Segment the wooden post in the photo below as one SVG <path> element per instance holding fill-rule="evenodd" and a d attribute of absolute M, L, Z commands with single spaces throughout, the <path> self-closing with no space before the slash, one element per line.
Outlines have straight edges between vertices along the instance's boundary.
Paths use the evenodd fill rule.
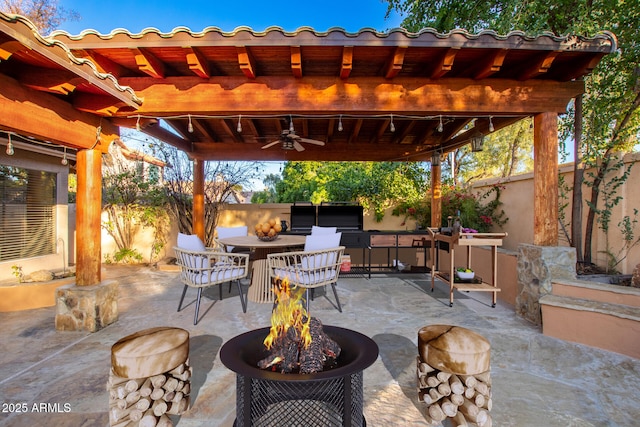
<path fill-rule="evenodd" d="M 557 246 L 559 233 L 558 218 L 558 137 L 557 112 L 546 112 L 534 116 L 534 198 L 533 202 L 534 210 L 534 229 L 533 244 L 540 246 Z"/>
<path fill-rule="evenodd" d="M 77 203 L 76 226 L 76 283 L 79 287 L 99 284 L 101 280 L 101 181 L 102 154 L 99 150 L 91 149 L 77 151 Z"/>
<path fill-rule="evenodd" d="M 204 189 L 204 182 L 205 178 L 204 169 L 204 161 L 199 159 L 194 159 L 193 163 L 194 177 L 194 184 L 193 188 L 194 193 L 193 202 L 193 234 L 198 235 L 203 242 L 207 242 L 204 234 L 205 226 L 205 212 Z"/>
<path fill-rule="evenodd" d="M 431 189 L 432 187 L 431 196 L 431 227 L 440 228 L 442 221 L 442 209 L 441 202 L 442 204 L 441 196 L 442 198 L 441 181 L 441 167 L 439 164 L 435 166 L 432 162 L 431 169 Z"/>

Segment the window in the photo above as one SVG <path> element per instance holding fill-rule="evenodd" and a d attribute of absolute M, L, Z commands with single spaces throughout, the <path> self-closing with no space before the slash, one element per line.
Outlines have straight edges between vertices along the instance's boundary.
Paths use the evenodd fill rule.
<path fill-rule="evenodd" d="M 56 174 L 54 173 L 3 165 L 0 165 L 0 261 L 5 261 L 46 255 L 55 253 L 56 245 L 56 225 L 55 216 L 56 194 Z"/>

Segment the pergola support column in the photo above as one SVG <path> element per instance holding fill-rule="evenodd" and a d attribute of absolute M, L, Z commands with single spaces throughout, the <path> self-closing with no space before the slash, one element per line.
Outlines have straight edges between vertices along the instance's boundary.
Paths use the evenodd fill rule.
<path fill-rule="evenodd" d="M 433 164 L 432 161 L 431 170 L 431 189 L 432 187 L 431 196 L 431 227 L 440 227 L 442 222 L 442 205 L 441 172 L 441 168 L 440 164 Z"/>
<path fill-rule="evenodd" d="M 557 246 L 559 233 L 558 218 L 558 135 L 557 112 L 546 112 L 534 115 L 534 196 L 533 200 L 534 212 L 534 229 L 533 244 L 540 246 Z"/>
<path fill-rule="evenodd" d="M 95 332 L 118 320 L 118 281 L 101 281 L 101 223 L 102 201 L 101 197 L 102 175 L 102 152 L 94 149 L 85 149 L 77 152 L 77 169 L 78 173 L 77 188 L 76 241 L 76 283 L 60 287 L 56 291 L 56 307 L 55 326 L 58 331 L 84 331 Z"/>
<path fill-rule="evenodd" d="M 206 243 L 205 232 L 205 209 L 204 186 L 205 175 L 204 168 L 204 161 L 199 159 L 194 159 L 193 163 L 194 185 L 193 212 L 193 233 L 199 236 L 202 241 Z"/>

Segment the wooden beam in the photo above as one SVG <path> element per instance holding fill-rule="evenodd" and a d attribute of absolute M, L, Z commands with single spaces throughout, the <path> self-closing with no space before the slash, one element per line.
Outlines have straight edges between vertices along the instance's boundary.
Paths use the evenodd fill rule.
<path fill-rule="evenodd" d="M 107 73 L 112 75 L 117 78 L 130 72 L 127 68 L 115 62 L 108 58 L 93 50 L 85 51 L 87 50 L 74 50 L 73 52 L 75 56 L 86 58 L 92 61 L 98 70 L 103 73 Z"/>
<path fill-rule="evenodd" d="M 430 159 L 429 146 L 420 145 L 420 146 L 381 144 L 373 146 L 369 143 L 358 142 L 350 144 L 333 144 L 322 146 L 318 146 L 310 144 L 303 144 L 306 150 L 302 152 L 282 150 L 280 146 L 276 145 L 268 149 L 261 149 L 262 143 L 245 143 L 240 151 L 237 143 L 196 144 L 194 151 L 189 153 L 190 157 L 212 160 L 239 161 L 278 161 L 283 160 L 300 161 L 312 158 L 316 161 L 342 161 L 355 158 L 362 161 L 386 161 L 410 159 L 414 161 L 425 161 Z"/>
<path fill-rule="evenodd" d="M 252 80 L 256 78 L 255 67 L 253 59 L 247 47 L 243 46 L 238 46 L 236 47 L 238 58 L 238 63 L 240 68 L 246 77 Z"/>
<path fill-rule="evenodd" d="M 388 128 L 391 120 L 390 118 L 384 120 L 378 125 L 378 129 L 377 130 L 373 136 L 370 141 L 370 143 L 375 143 L 377 144 L 384 133 Z"/>
<path fill-rule="evenodd" d="M 84 82 L 84 80 L 72 73 L 66 70 L 57 70 L 38 68 L 33 68 L 22 71 L 19 76 L 20 84 L 33 89 L 66 96 L 73 92 L 78 85 Z"/>
<path fill-rule="evenodd" d="M 24 87 L 14 80 L 0 73 L 0 127 L 39 139 L 50 141 L 54 143 L 80 149 L 85 148 L 96 148 L 103 152 L 107 152 L 109 144 L 119 136 L 119 130 L 107 120 L 102 120 L 98 117 L 76 110 L 66 102 L 53 95 Z M 99 127 L 101 132 L 97 141 L 96 132 Z"/>
<path fill-rule="evenodd" d="M 291 52 L 291 65 L 292 73 L 295 78 L 302 78 L 302 64 L 301 51 L 300 46 L 291 46 L 290 50 Z"/>
<path fill-rule="evenodd" d="M 6 41 L 0 44 L 0 61 L 4 60 L 8 60 L 14 53 L 23 50 L 27 50 L 21 43 L 17 41 L 12 40 L 10 41 Z"/>
<path fill-rule="evenodd" d="M 355 123 L 352 131 L 349 136 L 348 143 L 352 145 L 353 141 L 357 140 L 359 134 L 363 123 L 363 119 L 357 119 Z"/>
<path fill-rule="evenodd" d="M 353 46 L 343 46 L 342 59 L 340 73 L 340 78 L 344 80 L 348 78 L 352 70 L 353 62 Z"/>
<path fill-rule="evenodd" d="M 494 52 L 488 56 L 487 61 L 483 64 L 481 66 L 474 76 L 474 79 L 478 80 L 487 78 L 492 75 L 498 72 L 501 68 L 503 64 L 509 49 L 498 49 Z"/>
<path fill-rule="evenodd" d="M 407 48 L 402 46 L 395 47 L 395 49 L 391 58 L 389 59 L 384 71 L 384 77 L 387 79 L 391 79 L 397 76 L 397 74 L 401 71 L 404 62 L 404 58 Z"/>
<path fill-rule="evenodd" d="M 152 77 L 156 79 L 160 79 L 164 78 L 165 74 L 165 69 L 164 65 L 160 60 L 150 53 L 142 49 L 134 49 L 135 60 L 139 70 Z"/>
<path fill-rule="evenodd" d="M 147 134 L 179 149 L 189 154 L 193 151 L 193 147 L 190 141 L 181 138 L 177 136 L 173 133 L 163 128 L 157 124 L 153 124 L 143 128 L 142 131 Z"/>
<path fill-rule="evenodd" d="M 211 77 L 209 64 L 206 58 L 200 51 L 195 48 L 191 47 L 186 47 L 187 51 L 186 58 L 190 71 L 191 70 L 199 77 L 207 79 Z"/>
<path fill-rule="evenodd" d="M 338 111 L 348 114 L 463 114 L 486 115 L 513 114 L 533 114 L 544 111 L 565 112 L 568 103 L 571 99 L 584 91 L 584 82 L 574 81 L 561 83 L 547 80 L 531 80 L 523 81 L 488 79 L 478 81 L 471 79 L 441 79 L 436 82 L 430 79 L 410 78 L 396 78 L 391 81 L 381 78 L 351 78 L 346 81 L 338 78 L 325 77 L 296 79 L 292 77 L 261 77 L 249 82 L 243 77 L 214 77 L 205 82 L 196 77 L 170 77 L 160 82 L 146 78 L 121 78 L 120 82 L 133 88 L 145 101 L 138 111 L 143 115 L 216 114 L 224 115 L 295 114 L 334 114 Z"/>
<path fill-rule="evenodd" d="M 545 54 L 523 72 L 519 75 L 518 79 L 522 81 L 526 80 L 531 79 L 547 72 L 551 66 L 553 62 L 560 53 L 559 51 L 552 51 Z"/>
<path fill-rule="evenodd" d="M 131 108 L 122 102 L 118 102 L 111 97 L 96 94 L 92 94 L 85 92 L 74 93 L 73 102 L 73 107 L 78 110 L 106 117 L 112 116 L 122 109 L 130 114 L 131 112 Z"/>
<path fill-rule="evenodd" d="M 559 233 L 558 220 L 558 136 L 557 113 L 542 113 L 534 116 L 534 184 L 533 205 L 534 229 L 533 244 L 540 246 L 557 246 Z"/>
<path fill-rule="evenodd" d="M 433 79 L 438 79 L 445 75 L 446 73 L 450 72 L 454 62 L 456 56 L 459 52 L 460 48 L 456 47 L 452 47 L 445 50 L 440 59 L 431 72 L 429 76 Z"/>

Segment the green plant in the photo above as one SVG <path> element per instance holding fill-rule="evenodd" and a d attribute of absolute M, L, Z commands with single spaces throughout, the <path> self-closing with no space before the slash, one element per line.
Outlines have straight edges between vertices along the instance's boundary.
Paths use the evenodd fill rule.
<path fill-rule="evenodd" d="M 484 193 L 472 193 L 467 189 L 451 186 L 443 187 L 442 206 L 442 224 L 431 225 L 431 202 L 428 198 L 415 201 L 405 201 L 397 205 L 391 213 L 397 216 L 405 215 L 405 220 L 410 219 L 415 220 L 417 225 L 423 228 L 431 226 L 436 227 L 446 226 L 448 216 L 455 217 L 459 212 L 462 225 L 466 228 L 474 229 L 480 232 L 488 232 L 494 227 L 499 227 L 505 224 L 508 220 L 501 208 L 500 195 L 502 187 L 495 185 Z"/>
<path fill-rule="evenodd" d="M 126 248 L 115 251 L 113 254 L 113 258 L 108 258 L 108 256 L 105 256 L 105 263 L 115 263 L 134 264 L 142 262 L 143 258 L 141 254 L 135 249 Z"/>
<path fill-rule="evenodd" d="M 12 272 L 12 274 L 18 279 L 19 283 L 22 283 L 24 279 L 24 275 L 22 269 L 23 268 L 19 265 L 13 265 L 11 266 Z"/>

